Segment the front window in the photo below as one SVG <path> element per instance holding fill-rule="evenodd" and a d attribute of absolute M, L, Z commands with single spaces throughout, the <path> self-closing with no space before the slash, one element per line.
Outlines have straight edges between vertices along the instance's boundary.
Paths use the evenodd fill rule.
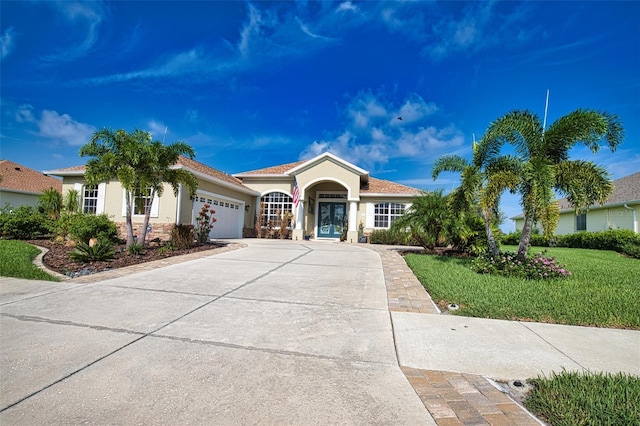
<path fill-rule="evenodd" d="M 582 213 L 584 214 L 576 215 L 576 231 L 585 231 L 587 230 L 586 221 L 586 213 Z"/>
<path fill-rule="evenodd" d="M 261 197 L 260 214 L 260 222 L 262 227 L 267 227 L 278 228 L 280 227 L 283 215 L 286 212 L 292 213 L 293 207 L 292 198 L 287 194 L 280 192 L 272 192 Z"/>
<path fill-rule="evenodd" d="M 147 209 L 151 209 L 151 204 L 152 206 L 153 199 L 150 194 L 151 194 L 151 189 L 149 189 L 143 194 L 138 195 L 134 198 L 133 209 L 133 215 L 143 215 L 146 213 Z"/>
<path fill-rule="evenodd" d="M 83 213 L 96 214 L 97 210 L 98 194 L 98 185 L 85 185 L 83 192 Z"/>
<path fill-rule="evenodd" d="M 389 228 L 392 223 L 404 214 L 405 208 L 405 204 L 395 203 L 380 203 L 375 205 L 374 218 L 374 228 Z"/>

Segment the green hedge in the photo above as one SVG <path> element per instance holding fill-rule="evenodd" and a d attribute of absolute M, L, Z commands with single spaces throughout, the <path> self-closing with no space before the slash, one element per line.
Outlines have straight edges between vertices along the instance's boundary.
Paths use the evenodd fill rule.
<path fill-rule="evenodd" d="M 54 226 L 53 222 L 50 218 L 33 207 L 29 206 L 21 206 L 14 209 L 9 206 L 5 206 L 0 212 L 0 237 L 8 239 L 19 239 L 26 240 L 39 238 L 50 234 Z"/>
<path fill-rule="evenodd" d="M 535 246 L 546 247 L 553 246 L 573 248 L 581 248 L 603 250 L 611 250 L 626 254 L 632 257 L 640 258 L 640 235 L 630 230 L 606 230 L 608 231 L 593 232 L 583 231 L 570 234 L 556 236 L 551 241 L 546 239 L 541 235 L 531 234 L 531 246 Z M 520 242 L 521 232 L 517 231 L 502 236 L 501 240 L 502 244 L 509 245 L 516 245 Z"/>
<path fill-rule="evenodd" d="M 386 229 L 382 229 L 378 230 L 374 230 L 369 236 L 369 242 L 372 244 L 399 245 L 419 246 L 419 243 L 413 239 L 409 232 L 402 232 Z"/>
<path fill-rule="evenodd" d="M 119 232 L 116 224 L 105 214 L 98 215 L 81 213 L 63 215 L 56 223 L 56 234 L 67 237 L 79 243 L 88 243 L 91 238 L 97 238 L 98 240 L 116 244 L 119 240 Z"/>

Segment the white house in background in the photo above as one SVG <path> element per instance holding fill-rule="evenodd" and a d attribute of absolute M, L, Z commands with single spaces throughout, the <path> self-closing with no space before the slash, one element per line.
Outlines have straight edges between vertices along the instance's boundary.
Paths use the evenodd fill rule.
<path fill-rule="evenodd" d="M 12 207 L 27 206 L 37 206 L 39 198 L 46 189 L 53 188 L 59 192 L 62 192 L 62 181 L 37 171 L 8 160 L 0 160 L 0 207 L 3 207 L 7 204 Z"/>
<path fill-rule="evenodd" d="M 587 212 L 576 215 L 565 197 L 558 201 L 560 209 L 560 218 L 555 234 L 560 235 L 568 234 L 580 231 L 602 231 L 612 229 L 626 229 L 639 233 L 640 193 L 640 171 L 613 181 L 614 190 L 603 205 L 592 205 Z M 517 231 L 521 231 L 524 224 L 524 215 L 521 214 L 511 218 L 515 223 Z"/>
<path fill-rule="evenodd" d="M 144 204 L 151 203 L 150 238 L 167 238 L 174 224 L 195 224 L 195 219 L 203 204 L 209 203 L 215 211 L 216 222 L 210 234 L 211 238 L 236 238 L 252 235 L 257 221 L 260 227 L 270 222 L 278 228 L 284 212 L 290 212 L 295 219 L 291 238 L 301 240 L 312 233 L 317 239 L 337 239 L 346 232 L 347 241 L 356 242 L 360 225 L 366 234 L 376 229 L 387 229 L 395 219 L 402 215 L 413 199 L 421 191 L 404 185 L 371 177 L 367 171 L 332 154 L 325 153 L 311 159 L 230 175 L 185 157 L 180 157 L 175 167 L 190 171 L 198 179 L 198 190 L 194 198 L 181 189 L 176 197 L 170 186 L 166 187 L 162 196 L 152 200 L 144 197 L 134 202 L 134 227 L 142 225 Z M 70 189 L 78 189 L 82 194 L 83 211 L 93 213 L 106 213 L 124 230 L 125 201 L 123 189 L 118 181 L 103 182 L 95 186 L 87 186 L 84 179 L 85 165 L 46 172 L 63 178 L 63 194 Z M 294 191 L 298 193 L 298 204 L 294 203 Z"/>

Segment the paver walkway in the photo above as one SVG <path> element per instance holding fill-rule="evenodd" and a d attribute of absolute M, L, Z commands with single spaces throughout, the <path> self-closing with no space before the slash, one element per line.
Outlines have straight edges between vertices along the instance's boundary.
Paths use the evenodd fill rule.
<path fill-rule="evenodd" d="M 534 416 L 503 392 L 499 390 L 484 376 L 442 371 L 424 370 L 406 367 L 401 365 L 401 369 L 431 414 L 438 425 L 520 425 L 525 426 L 542 424 Z M 434 314 L 440 313 L 434 302 L 398 252 L 398 247 L 371 245 L 366 247 L 378 252 L 382 261 L 387 289 L 389 307 L 389 311 Z"/>

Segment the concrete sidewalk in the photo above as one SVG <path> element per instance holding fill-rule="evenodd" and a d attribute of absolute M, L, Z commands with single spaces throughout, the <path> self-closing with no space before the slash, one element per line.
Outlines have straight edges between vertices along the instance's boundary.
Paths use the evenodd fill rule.
<path fill-rule="evenodd" d="M 436 424 L 397 363 L 381 262 L 377 253 L 350 245 L 254 240 L 241 249 L 140 273 L 87 284 L 35 282 L 3 279 L 0 294 L 1 365 L 0 424 L 71 424 Z"/>

